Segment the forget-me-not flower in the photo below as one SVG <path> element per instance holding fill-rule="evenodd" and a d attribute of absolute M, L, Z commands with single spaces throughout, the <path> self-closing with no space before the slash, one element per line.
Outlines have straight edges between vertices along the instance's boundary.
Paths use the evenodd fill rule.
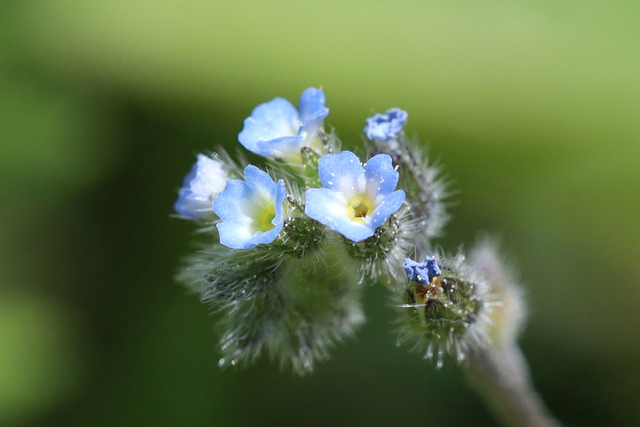
<path fill-rule="evenodd" d="M 394 108 L 386 111 L 385 114 L 376 114 L 366 120 L 366 125 L 364 129 L 364 132 L 367 138 L 378 143 L 388 143 L 396 139 L 397 135 L 401 133 L 408 118 L 408 113 L 405 111 L 398 108 Z"/>
<path fill-rule="evenodd" d="M 320 158 L 318 166 L 319 178 L 325 188 L 313 188 L 306 191 L 306 201 L 305 212 L 308 216 L 340 233 L 354 242 L 359 242 L 373 235 L 376 229 L 381 226 L 388 217 L 400 208 L 405 199 L 405 194 L 403 190 L 394 191 L 398 183 L 399 175 L 393 166 L 391 157 L 386 154 L 375 155 L 364 166 L 355 154 L 349 151 L 344 151 L 339 154 L 329 154 Z"/>
<path fill-rule="evenodd" d="M 178 199 L 173 207 L 181 216 L 191 219 L 199 219 L 208 215 L 213 212 L 212 201 L 224 188 L 228 179 L 222 163 L 203 154 L 199 154 L 196 162 L 189 173 L 184 179 L 183 186 L 180 190 Z"/>
<path fill-rule="evenodd" d="M 423 261 L 419 263 L 409 258 L 405 259 L 403 266 L 410 281 L 422 284 L 426 284 L 430 283 L 432 278 L 441 275 L 441 269 L 439 266 L 436 258 L 431 256 L 427 256 Z"/>
<path fill-rule="evenodd" d="M 217 226 L 222 244 L 233 249 L 249 249 L 261 244 L 267 244 L 273 242 L 283 227 L 284 223 L 283 203 L 286 193 L 286 188 L 283 180 L 279 180 L 276 184 L 267 173 L 252 165 L 248 165 L 244 171 L 245 181 L 233 179 L 228 181 L 224 190 L 214 199 L 213 206 L 214 211 L 222 220 Z"/>
<path fill-rule="evenodd" d="M 300 162 L 300 151 L 302 147 L 310 147 L 320 152 L 322 151 L 322 142 L 318 135 L 324 120 L 329 115 L 329 109 L 325 107 L 326 98 L 322 90 L 308 87 L 301 95 L 298 110 L 288 101 L 278 97 L 269 102 L 261 104 L 253 110 L 251 116 L 245 119 L 243 129 L 238 136 L 238 140 L 246 149 L 260 155 L 281 159 L 292 162 Z"/>

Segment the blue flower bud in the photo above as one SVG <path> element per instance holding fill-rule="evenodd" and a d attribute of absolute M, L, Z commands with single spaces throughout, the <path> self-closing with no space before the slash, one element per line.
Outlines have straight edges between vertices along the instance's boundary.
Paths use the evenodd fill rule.
<path fill-rule="evenodd" d="M 376 114 L 366 120 L 366 125 L 364 129 L 364 133 L 369 140 L 379 143 L 388 143 L 396 139 L 399 134 L 403 131 L 406 122 L 408 118 L 408 113 L 405 111 L 398 108 L 394 108 L 386 111 L 386 114 Z"/>
<path fill-rule="evenodd" d="M 439 257 L 443 267 L 439 266 L 435 257 L 427 257 L 420 263 L 407 259 L 404 265 L 410 282 L 398 290 L 396 295 L 402 319 L 399 342 L 406 342 L 425 352 L 425 358 L 431 358 L 437 355 L 437 366 L 442 367 L 444 354 L 451 354 L 459 361 L 465 360 L 469 351 L 478 346 L 486 345 L 489 341 L 490 320 L 489 315 L 495 303 L 495 299 L 490 287 L 479 272 L 475 270 L 466 262 L 463 254 L 452 258 Z"/>
<path fill-rule="evenodd" d="M 210 215 L 213 213 L 212 201 L 224 188 L 228 179 L 224 164 L 203 154 L 199 154 L 196 162 L 187 176 L 185 177 L 183 185 L 179 192 L 179 196 L 174 206 L 175 210 L 184 217 L 190 219 L 200 219 Z"/>
<path fill-rule="evenodd" d="M 409 258 L 405 259 L 403 266 L 410 281 L 423 284 L 431 282 L 432 278 L 441 274 L 441 270 L 435 257 L 428 256 L 420 263 L 414 261 Z"/>

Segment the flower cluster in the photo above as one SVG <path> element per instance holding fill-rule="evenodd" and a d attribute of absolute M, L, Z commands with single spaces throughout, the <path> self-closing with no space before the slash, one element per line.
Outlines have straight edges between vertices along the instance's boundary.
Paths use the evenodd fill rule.
<path fill-rule="evenodd" d="M 196 164 L 184 180 L 175 208 L 180 217 L 200 223 L 206 240 L 199 251 L 188 257 L 178 279 L 219 311 L 221 366 L 251 363 L 264 352 L 301 374 L 312 371 L 315 362 L 326 359 L 330 346 L 354 334 L 364 320 L 361 302 L 364 283 L 384 282 L 393 290 L 406 321 L 401 335 L 419 341 L 439 342 L 448 351 L 462 353 L 485 338 L 481 325 L 486 323 L 487 292 L 480 283 L 465 277 L 459 264 L 445 260 L 441 269 L 435 256 L 428 256 L 419 263 L 409 258 L 413 253 L 428 252 L 447 219 L 442 201 L 446 188 L 419 148 L 405 137 L 406 112 L 396 108 L 366 119 L 364 148 L 344 152 L 336 135 L 324 132 L 324 122 L 329 113 L 323 91 L 312 87 L 302 93 L 297 108 L 281 97 L 255 107 L 237 138 L 242 147 L 264 158 L 257 165 L 232 160 L 228 154 L 198 155 Z"/>

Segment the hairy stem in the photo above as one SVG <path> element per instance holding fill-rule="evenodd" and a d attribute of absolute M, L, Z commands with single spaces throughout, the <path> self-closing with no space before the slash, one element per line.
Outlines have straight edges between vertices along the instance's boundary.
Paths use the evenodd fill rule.
<path fill-rule="evenodd" d="M 497 417 L 507 426 L 546 427 L 557 427 L 561 425 L 551 414 L 545 406 L 539 395 L 535 391 L 532 384 L 527 363 L 517 344 L 482 348 L 474 351 L 470 356 L 470 365 L 467 373 L 472 386 L 486 402 Z"/>

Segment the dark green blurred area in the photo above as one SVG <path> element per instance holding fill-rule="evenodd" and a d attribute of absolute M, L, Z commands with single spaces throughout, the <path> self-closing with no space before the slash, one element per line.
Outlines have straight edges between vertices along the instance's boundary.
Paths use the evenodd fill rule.
<path fill-rule="evenodd" d="M 525 282 L 531 316 L 520 343 L 531 365 L 534 382 L 552 411 L 567 425 L 640 425 L 640 221 L 640 3 L 620 1 L 385 2 L 376 0 L 343 2 L 58 1 L 4 1 L 0 5 L 0 278 L 0 425 L 38 426 L 417 425 L 495 425 L 452 361 L 440 371 L 405 348 L 396 349 L 392 313 L 382 287 L 367 289 L 366 305 L 369 321 L 355 342 L 344 343 L 312 377 L 298 378 L 265 361 L 247 369 L 220 371 L 211 311 L 172 280 L 182 257 L 192 249 L 193 225 L 170 217 L 179 186 L 198 153 L 223 145 L 233 151 L 244 119 L 257 104 L 279 95 L 294 101 L 305 87 L 323 85 L 331 112 L 327 124 L 334 126 L 347 147 L 359 144 L 365 117 L 396 105 L 410 112 L 408 134 L 417 134 L 458 191 L 451 199 L 453 217 L 440 244 L 450 252 L 473 242 L 479 229 L 498 234 Z"/>

